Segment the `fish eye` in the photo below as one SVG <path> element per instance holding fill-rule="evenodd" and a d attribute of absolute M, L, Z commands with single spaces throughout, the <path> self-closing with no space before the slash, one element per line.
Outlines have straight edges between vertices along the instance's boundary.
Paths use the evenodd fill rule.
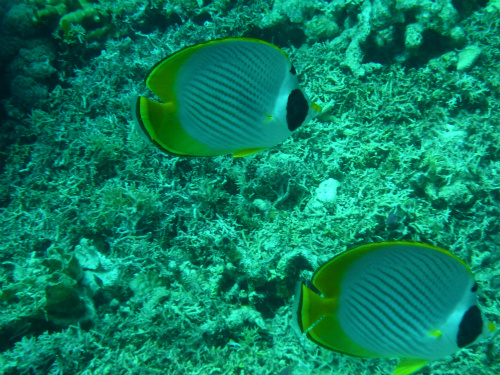
<path fill-rule="evenodd" d="M 305 120 L 307 116 L 309 108 L 309 105 L 304 95 L 300 89 L 295 89 L 289 95 L 287 104 L 286 109 L 286 117 L 288 129 L 291 131 L 293 131 L 300 127 Z"/>
<path fill-rule="evenodd" d="M 476 292 L 478 289 L 478 285 L 476 281 L 474 285 L 471 289 L 471 292 Z"/>

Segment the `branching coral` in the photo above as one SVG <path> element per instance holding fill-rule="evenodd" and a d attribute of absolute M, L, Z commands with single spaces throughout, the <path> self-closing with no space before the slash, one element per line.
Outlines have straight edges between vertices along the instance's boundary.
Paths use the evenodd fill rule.
<path fill-rule="evenodd" d="M 424 67 L 408 69 L 395 62 L 361 79 L 341 68 L 350 44 L 354 65 L 343 65 L 365 71 L 394 45 L 405 64 L 405 29 L 417 22 L 418 7 L 394 19 L 396 1 L 315 1 L 313 12 L 297 1 L 274 2 L 279 19 L 271 26 L 260 23 L 272 2 L 227 1 L 225 9 L 212 10 L 219 1 L 184 2 L 179 16 L 169 15 L 164 1 L 150 1 L 143 12 L 127 11 L 121 15 L 137 20 L 124 26 L 131 38 L 109 38 L 96 55 L 76 67 L 63 56 L 49 54 L 45 43 L 24 48 L 8 71 L 24 77 L 28 72 L 53 80 L 52 61 L 61 81 L 50 94 L 48 108 L 35 109 L 27 120 L 4 119 L 13 138 L 4 144 L 0 160 L 2 174 L 0 242 L 0 370 L 1 374 L 114 373 L 221 374 L 225 372 L 252 374 L 304 374 L 385 372 L 383 360 L 358 360 L 300 343 L 290 330 L 291 298 L 296 282 L 310 280 L 314 270 L 334 255 L 361 243 L 385 240 L 425 241 L 446 247 L 468 261 L 478 281 L 487 316 L 498 319 L 500 182 L 499 83 L 498 76 L 500 37 L 497 13 L 477 12 L 460 23 L 471 43 L 481 48 L 480 63 L 465 72 L 456 72 L 458 53 L 452 51 L 431 59 Z M 148 68 L 165 55 L 191 44 L 230 34 L 259 37 L 276 43 L 292 57 L 299 77 L 315 102 L 328 103 L 321 119 L 299 129 L 279 147 L 245 158 L 182 159 L 159 154 L 133 133 L 128 104 L 131 93 L 145 89 L 140 83 Z M 467 372 L 472 365 L 476 375 L 498 374 L 498 334 L 489 345 L 479 345 L 435 366 L 433 371 Z M 76 29 L 92 30 L 92 19 L 87 18 L 69 27 L 70 38 Z M 72 76 L 63 76 L 58 68 L 62 60 L 72 67 Z M 17 9 L 5 17 L 10 28 L 21 12 Z M 54 14 L 50 30 L 58 28 L 63 15 Z M 428 28 L 423 31 L 424 43 L 415 50 L 425 55 Z M 137 4 L 140 0 L 114 2 L 116 8 Z M 329 22 L 338 26 L 338 35 L 327 34 Z M 98 3 L 114 16 L 110 0 Z M 365 27 L 370 31 L 356 40 L 356 30 Z M 376 7 L 377 19 L 363 10 Z M 79 50 L 87 52 L 87 42 Z"/>

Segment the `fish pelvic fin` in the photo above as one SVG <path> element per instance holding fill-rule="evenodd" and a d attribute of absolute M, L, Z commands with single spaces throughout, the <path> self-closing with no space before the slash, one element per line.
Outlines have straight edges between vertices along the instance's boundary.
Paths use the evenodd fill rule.
<path fill-rule="evenodd" d="M 251 148 L 253 149 L 248 149 L 239 151 L 234 153 L 233 156 L 233 157 L 237 158 L 239 157 L 243 157 L 265 150 L 265 148 Z"/>

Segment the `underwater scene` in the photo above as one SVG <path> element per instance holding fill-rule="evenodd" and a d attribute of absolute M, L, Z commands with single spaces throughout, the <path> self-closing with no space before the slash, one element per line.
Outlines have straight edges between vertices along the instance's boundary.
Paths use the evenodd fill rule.
<path fill-rule="evenodd" d="M 0 375 L 80 374 L 321 375 L 500 374 L 500 65 L 500 0 L 0 0 L 0 288 Z"/>

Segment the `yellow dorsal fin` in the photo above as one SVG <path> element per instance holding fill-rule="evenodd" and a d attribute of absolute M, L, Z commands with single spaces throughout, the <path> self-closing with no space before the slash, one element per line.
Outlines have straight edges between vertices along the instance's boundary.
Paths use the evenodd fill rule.
<path fill-rule="evenodd" d="M 412 374 L 428 364 L 428 360 L 416 359 L 404 359 L 399 363 L 394 372 L 394 375 L 407 375 Z"/>

